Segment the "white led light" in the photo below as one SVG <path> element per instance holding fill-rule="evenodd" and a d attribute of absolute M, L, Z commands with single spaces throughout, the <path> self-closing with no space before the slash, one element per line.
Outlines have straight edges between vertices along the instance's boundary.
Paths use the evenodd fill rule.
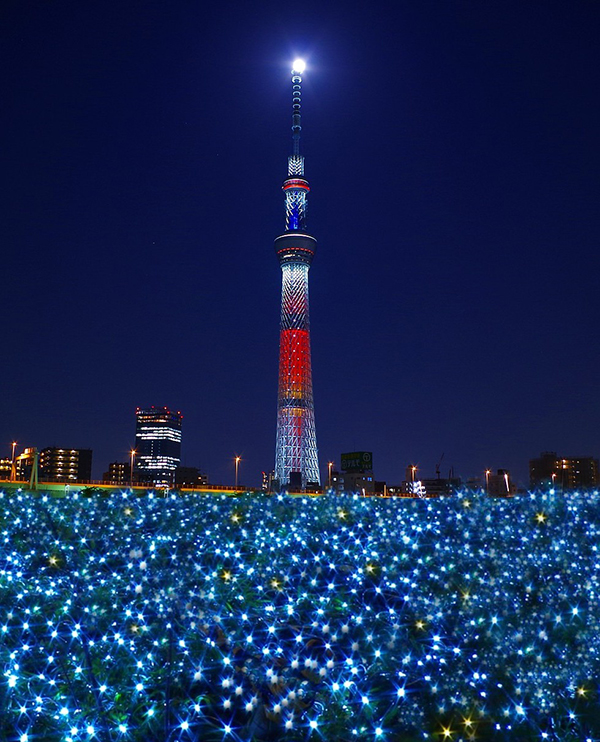
<path fill-rule="evenodd" d="M 306 65 L 304 59 L 298 58 L 294 60 L 292 68 L 292 72 L 297 74 L 301 74 L 305 71 Z"/>

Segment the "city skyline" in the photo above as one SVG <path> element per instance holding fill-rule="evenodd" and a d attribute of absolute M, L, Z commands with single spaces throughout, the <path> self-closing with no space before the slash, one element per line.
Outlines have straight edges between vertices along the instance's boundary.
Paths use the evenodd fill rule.
<path fill-rule="evenodd" d="M 555 451 L 542 451 L 538 457 L 533 455 L 528 458 L 528 479 L 519 481 L 510 470 L 494 466 L 480 471 L 456 473 L 453 466 L 446 473 L 442 470 L 443 454 L 434 471 L 411 463 L 406 464 L 403 477 L 390 481 L 382 480 L 373 466 L 373 452 L 340 452 L 326 464 L 327 470 L 320 484 L 309 481 L 301 485 L 299 480 L 281 485 L 277 479 L 273 480 L 268 470 L 263 470 L 259 481 L 250 481 L 239 474 L 243 459 L 239 456 L 234 456 L 235 488 L 247 487 L 251 490 L 285 491 L 299 488 L 324 492 L 332 488 L 339 493 L 363 491 L 366 495 L 375 494 L 433 496 L 446 495 L 465 487 L 495 495 L 513 494 L 539 488 L 556 487 L 561 491 L 596 488 L 600 484 L 598 456 L 559 454 Z M 9 456 L 0 456 L 0 480 L 25 481 L 30 479 L 32 468 L 40 470 L 34 482 L 67 482 L 157 487 L 192 488 L 206 486 L 226 487 L 232 483 L 218 481 L 200 468 L 180 460 L 182 412 L 152 406 L 147 409 L 136 408 L 136 448 L 129 449 L 129 461 L 109 461 L 101 477 L 91 475 L 92 450 L 62 448 L 33 445 L 22 446 L 16 441 L 11 442 Z M 356 463 L 367 461 L 366 468 Z"/>
<path fill-rule="evenodd" d="M 596 324 L 598 126 L 600 114 L 595 91 L 597 6 L 549 2 L 541 9 L 510 3 L 477 7 L 460 3 L 382 4 L 376 8 L 307 4 L 291 35 L 286 10 L 268 2 L 257 11 L 232 2 L 207 14 L 177 1 L 171 8 L 114 8 L 112 16 L 90 7 L 11 5 L 2 32 L 8 104 L 2 114 L 8 152 L 3 227 L 6 315 L 10 327 L 0 439 L 28 445 L 63 443 L 93 450 L 98 475 L 109 460 L 126 460 L 134 439 L 131 409 L 163 404 L 187 414 L 182 460 L 206 469 L 219 481 L 234 481 L 234 455 L 242 456 L 245 478 L 254 482 L 273 459 L 279 269 L 273 264 L 272 235 L 280 221 L 279 175 L 287 141 L 287 69 L 295 55 L 307 58 L 307 143 L 311 159 L 311 228 L 319 237 L 318 268 L 311 279 L 312 347 L 321 470 L 342 451 L 374 450 L 380 478 L 398 482 L 410 460 L 432 473 L 440 456 L 460 474 L 504 466 L 525 483 L 527 459 L 544 450 L 596 457 L 600 448 L 595 370 L 600 358 Z"/>

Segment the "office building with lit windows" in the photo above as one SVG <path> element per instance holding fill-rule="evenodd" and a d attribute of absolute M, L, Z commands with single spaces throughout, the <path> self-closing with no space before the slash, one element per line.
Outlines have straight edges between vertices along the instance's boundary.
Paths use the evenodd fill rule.
<path fill-rule="evenodd" d="M 141 482 L 157 485 L 170 485 L 174 484 L 175 469 L 179 466 L 181 459 L 181 431 L 182 415 L 179 411 L 175 412 L 170 410 L 166 407 L 154 407 L 147 408 L 136 408 L 136 440 L 134 470 L 134 479 Z"/>

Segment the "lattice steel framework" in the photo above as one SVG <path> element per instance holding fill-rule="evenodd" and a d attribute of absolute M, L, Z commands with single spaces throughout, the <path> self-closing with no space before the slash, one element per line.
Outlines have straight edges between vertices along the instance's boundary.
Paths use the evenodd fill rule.
<path fill-rule="evenodd" d="M 304 159 L 299 153 L 301 122 L 301 75 L 297 69 L 292 69 L 292 119 L 293 153 L 288 159 L 288 178 L 282 183 L 285 196 L 285 232 L 275 240 L 275 248 L 282 270 L 282 288 L 277 425 L 275 467 L 275 476 L 282 488 L 299 477 L 303 488 L 310 483 L 320 484 L 315 426 L 310 345 L 308 274 L 317 242 L 306 230 L 306 213 L 309 185 L 304 176 Z"/>

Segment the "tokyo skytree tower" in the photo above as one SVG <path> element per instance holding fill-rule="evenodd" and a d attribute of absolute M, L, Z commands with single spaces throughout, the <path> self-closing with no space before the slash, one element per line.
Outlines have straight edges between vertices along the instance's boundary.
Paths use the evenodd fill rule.
<path fill-rule="evenodd" d="M 281 266 L 282 276 L 278 401 L 275 467 L 275 477 L 281 487 L 306 487 L 307 483 L 320 484 L 313 399 L 310 342 L 308 274 L 316 246 L 316 239 L 306 232 L 306 210 L 309 185 L 304 176 L 304 158 L 300 153 L 301 111 L 301 77 L 305 67 L 303 60 L 295 60 L 292 69 L 292 126 L 293 152 L 288 158 L 288 176 L 282 187 L 285 194 L 285 232 L 275 239 L 275 250 Z"/>

